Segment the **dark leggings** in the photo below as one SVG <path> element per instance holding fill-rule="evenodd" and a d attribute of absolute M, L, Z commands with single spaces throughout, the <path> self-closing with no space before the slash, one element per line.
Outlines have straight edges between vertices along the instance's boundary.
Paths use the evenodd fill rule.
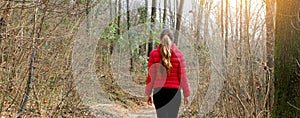
<path fill-rule="evenodd" d="M 154 103 L 156 109 L 157 117 L 160 118 L 177 118 L 179 108 L 181 100 L 181 93 L 179 89 L 171 88 L 155 88 L 153 97 Z"/>

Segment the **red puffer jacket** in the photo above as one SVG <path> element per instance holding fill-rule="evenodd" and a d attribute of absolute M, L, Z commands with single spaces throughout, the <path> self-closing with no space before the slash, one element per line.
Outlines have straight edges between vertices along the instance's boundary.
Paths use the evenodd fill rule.
<path fill-rule="evenodd" d="M 186 64 L 185 59 L 182 53 L 177 47 L 175 44 L 172 44 L 171 49 L 171 59 L 170 59 L 172 66 L 168 75 L 165 68 L 163 72 L 158 72 L 163 65 L 160 62 L 161 59 L 160 54 L 160 44 L 156 49 L 151 51 L 148 63 L 148 76 L 146 81 L 146 85 L 145 94 L 149 96 L 152 92 L 153 87 L 154 88 L 158 88 L 162 87 L 167 88 L 175 88 L 180 89 L 182 86 L 183 90 L 184 96 L 187 97 L 190 95 L 190 91 L 187 78 L 186 75 Z"/>

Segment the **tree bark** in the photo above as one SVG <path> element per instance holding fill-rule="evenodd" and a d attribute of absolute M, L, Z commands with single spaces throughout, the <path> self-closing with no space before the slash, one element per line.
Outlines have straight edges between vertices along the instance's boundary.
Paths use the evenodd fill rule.
<path fill-rule="evenodd" d="M 182 15 L 184 3 L 184 0 L 180 0 L 178 13 L 177 14 L 176 26 L 175 37 L 175 41 L 174 41 L 178 46 L 179 44 L 178 45 L 179 40 L 178 37 L 179 39 L 179 34 L 181 26 Z"/>
<path fill-rule="evenodd" d="M 274 84 L 275 88 L 274 99 L 273 113 L 273 117 L 300 117 L 300 112 L 299 108 L 300 104 L 300 74 L 299 76 L 300 70 L 300 63 L 299 65 L 300 57 L 300 38 L 299 40 L 300 34 L 300 19 L 299 21 L 300 13 L 299 15 L 300 1 L 298 0 L 276 0 L 276 10 L 275 37 L 274 60 L 274 80 L 275 78 Z"/>
<path fill-rule="evenodd" d="M 127 30 L 131 29 L 130 28 L 130 15 L 129 4 L 129 0 L 126 0 L 126 4 L 127 14 Z"/>
<path fill-rule="evenodd" d="M 267 52 L 267 66 L 271 69 L 273 68 L 274 64 L 273 57 L 274 59 L 273 55 L 274 35 L 274 6 L 275 0 L 266 0 L 266 17 L 265 17 L 267 33 L 266 32 L 267 40 L 266 44 Z"/>
<path fill-rule="evenodd" d="M 170 19 L 170 23 L 172 27 L 175 27 L 175 19 L 174 21 L 175 17 L 174 15 L 176 11 L 174 10 L 172 10 L 172 2 L 173 1 L 169 0 L 169 5 L 170 3 L 169 7 Z"/>
<path fill-rule="evenodd" d="M 152 35 L 153 35 L 154 26 L 155 24 L 156 15 L 156 11 L 157 7 L 156 9 L 157 3 L 157 1 L 156 0 L 152 0 L 151 16 L 151 23 L 150 36 L 151 38 L 150 37 L 150 42 L 149 46 L 150 44 L 149 49 L 150 51 L 154 49 L 154 42 L 155 42 Z"/>
<path fill-rule="evenodd" d="M 244 58 L 242 53 L 243 51 L 243 40 L 242 42 L 243 38 L 243 19 L 242 15 L 243 17 L 243 11 L 242 13 L 243 9 L 243 5 L 242 0 L 240 0 L 240 5 L 239 9 L 240 7 L 239 13 L 240 11 L 239 16 L 239 55 L 238 53 L 239 57 L 238 60 L 237 58 L 239 65 L 239 70 L 240 78 L 244 78 L 244 74 L 243 76 L 244 71 L 242 67 L 243 65 L 243 58 Z"/>
<path fill-rule="evenodd" d="M 267 74 L 267 79 L 265 80 L 268 80 L 270 86 L 267 87 L 267 91 L 269 88 L 270 92 L 268 96 L 268 100 L 266 106 L 266 110 L 268 110 L 272 111 L 272 105 L 274 101 L 273 96 L 274 98 L 274 85 L 273 83 L 274 79 L 273 75 L 274 59 L 273 53 L 274 53 L 274 16 L 275 11 L 274 10 L 275 0 L 266 0 L 266 15 L 265 19 L 266 25 L 266 48 L 267 62 L 267 66 L 266 71 L 268 71 Z"/>
<path fill-rule="evenodd" d="M 251 113 L 255 118 L 257 114 L 256 107 L 256 96 L 255 92 L 256 92 L 255 86 L 255 82 L 253 74 L 252 56 L 251 47 L 251 43 L 249 34 L 249 30 L 250 20 L 249 21 L 250 15 L 249 17 L 250 11 L 250 5 L 248 0 L 246 0 L 244 1 L 245 5 L 245 28 L 245 42 L 246 48 L 245 52 L 246 68 L 247 69 L 246 76 L 248 80 L 249 78 L 248 82 L 249 92 L 251 96 L 251 101 L 253 105 Z"/>
<path fill-rule="evenodd" d="M 117 26 L 118 26 L 117 30 L 117 34 L 120 35 L 121 34 L 120 27 L 121 18 L 121 14 L 122 10 L 121 12 L 122 4 L 122 0 L 119 0 L 118 5 L 118 13 Z M 116 3 L 117 3 L 117 2 L 116 1 Z"/>
<path fill-rule="evenodd" d="M 225 21 L 225 55 L 227 60 L 228 51 L 227 53 L 228 49 L 228 31 L 229 31 L 228 27 L 229 21 L 228 23 L 229 19 L 229 12 L 228 14 L 229 10 L 229 2 L 230 1 L 226 0 L 226 4 L 225 17 L 226 18 Z"/>
<path fill-rule="evenodd" d="M 167 10 L 167 2 L 168 4 L 167 0 L 164 0 L 164 5 L 163 18 L 163 24 L 165 25 L 166 24 Z"/>
<path fill-rule="evenodd" d="M 221 14 L 221 17 L 220 15 L 221 19 L 221 35 L 223 39 L 224 37 L 224 8 L 223 10 L 224 6 L 223 4 L 224 4 L 223 0 L 221 0 L 221 12 L 220 10 Z"/>

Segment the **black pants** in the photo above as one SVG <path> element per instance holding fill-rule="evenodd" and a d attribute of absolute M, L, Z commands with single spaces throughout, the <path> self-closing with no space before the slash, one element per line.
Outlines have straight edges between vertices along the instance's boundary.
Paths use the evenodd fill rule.
<path fill-rule="evenodd" d="M 159 118 L 177 118 L 179 108 L 181 100 L 181 93 L 179 89 L 171 88 L 155 88 L 154 91 L 153 99 L 156 110 L 157 116 Z"/>

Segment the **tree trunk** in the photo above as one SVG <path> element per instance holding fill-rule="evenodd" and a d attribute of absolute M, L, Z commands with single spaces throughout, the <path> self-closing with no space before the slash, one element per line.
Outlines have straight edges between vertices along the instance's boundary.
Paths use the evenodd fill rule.
<path fill-rule="evenodd" d="M 238 14 L 239 8 L 238 0 L 236 0 L 236 7 L 235 5 L 236 9 L 236 15 L 235 13 L 236 17 L 235 30 L 235 37 L 236 41 L 235 39 L 236 42 L 239 38 L 238 34 L 239 32 L 239 28 L 238 30 L 239 26 L 239 22 L 238 24 L 239 20 Z"/>
<path fill-rule="evenodd" d="M 227 58 L 228 52 L 227 54 L 228 48 L 228 31 L 229 31 L 228 27 L 229 21 L 228 23 L 229 19 L 229 12 L 228 14 L 229 10 L 229 0 L 226 0 L 226 4 L 225 17 L 225 55 L 227 60 Z"/>
<path fill-rule="evenodd" d="M 169 7 L 170 19 L 170 21 L 171 27 L 175 27 L 175 19 L 174 21 L 175 18 L 174 13 L 175 15 L 175 11 L 173 10 L 172 9 L 172 2 L 173 1 L 169 0 L 169 4 L 171 4 L 167 7 Z"/>
<path fill-rule="evenodd" d="M 274 98 L 274 88 L 273 79 L 274 81 L 273 75 L 273 71 L 274 63 L 273 58 L 274 60 L 273 54 L 274 50 L 274 12 L 275 8 L 274 6 L 275 0 L 266 0 L 266 15 L 265 19 L 266 25 L 266 46 L 267 64 L 267 69 L 266 67 L 267 75 L 267 79 L 266 79 L 269 86 L 265 89 L 268 91 L 269 90 L 270 92 L 268 96 L 268 100 L 266 104 L 266 110 L 268 110 L 272 111 L 272 105 L 274 101 L 273 96 Z"/>
<path fill-rule="evenodd" d="M 127 30 L 131 29 L 130 28 L 130 24 L 131 26 L 130 21 L 130 15 L 129 4 L 129 0 L 126 0 L 126 7 L 127 11 L 126 9 L 127 15 Z"/>
<path fill-rule="evenodd" d="M 221 12 L 220 10 L 221 14 L 221 35 L 223 39 L 224 37 L 224 8 L 223 10 L 224 6 L 223 4 L 224 4 L 223 0 L 221 0 Z"/>
<path fill-rule="evenodd" d="M 182 15 L 184 3 L 184 0 L 180 0 L 179 11 L 178 9 L 176 24 L 175 39 L 174 44 L 175 42 L 178 46 L 178 41 L 179 43 L 178 39 L 179 41 L 178 37 L 179 39 L 179 34 L 181 26 Z"/>
<path fill-rule="evenodd" d="M 273 113 L 273 117 L 300 117 L 300 112 L 299 108 L 300 104 L 300 74 L 299 76 L 300 70 L 300 63 L 299 65 L 300 57 L 300 25 L 299 16 L 300 0 L 288 0 L 290 1 L 282 0 L 276 0 L 276 10 L 275 37 L 274 60 L 274 80 L 275 78 L 274 84 L 275 88 L 274 99 Z"/>
<path fill-rule="evenodd" d="M 119 0 L 118 7 L 118 13 L 117 26 L 118 26 L 117 30 L 117 34 L 120 35 L 121 34 L 120 27 L 121 15 L 122 1 L 123 0 Z M 116 1 L 116 3 L 117 3 L 117 2 Z"/>
<path fill-rule="evenodd" d="M 249 17 L 250 11 L 250 4 L 248 0 L 246 0 L 244 1 L 245 5 L 245 28 L 244 26 L 245 30 L 245 43 L 246 47 L 245 52 L 246 68 L 247 72 L 245 73 L 248 80 L 248 89 L 251 96 L 251 101 L 253 105 L 251 109 L 251 113 L 255 118 L 257 114 L 256 111 L 256 105 L 255 82 L 253 74 L 252 56 L 250 38 L 249 33 L 250 19 L 249 21 L 250 15 Z"/>
<path fill-rule="evenodd" d="M 167 0 L 164 0 L 164 5 L 163 18 L 163 23 L 165 26 L 166 22 L 167 10 Z"/>
<path fill-rule="evenodd" d="M 134 57 L 133 52 L 132 45 L 131 41 L 132 43 L 131 39 L 131 35 L 128 33 L 127 32 L 128 38 L 129 43 L 130 41 L 130 47 L 129 45 L 130 49 L 130 56 L 131 54 L 130 59 L 130 72 L 134 71 L 133 70 L 133 55 Z M 129 0 L 126 0 L 126 6 L 127 20 L 127 31 L 129 32 L 131 26 L 130 21 L 130 15 L 129 4 Z"/>
<path fill-rule="evenodd" d="M 151 23 L 154 23 L 155 21 L 156 15 L 156 11 L 157 1 L 156 0 L 152 0 L 152 4 L 151 13 Z"/>
<path fill-rule="evenodd" d="M 273 56 L 273 49 L 274 45 L 273 47 L 274 41 L 274 4 L 275 0 L 266 0 L 266 17 L 265 17 L 267 33 L 266 32 L 267 40 L 266 44 L 267 52 L 267 66 L 272 69 L 274 65 Z"/>
<path fill-rule="evenodd" d="M 243 5 L 242 0 L 240 0 L 240 5 L 239 9 L 240 7 L 239 13 L 240 11 L 239 16 L 239 55 L 238 53 L 239 57 L 238 60 L 237 58 L 239 65 L 239 70 L 240 78 L 242 78 L 243 80 L 244 76 L 244 74 L 243 76 L 244 71 L 242 67 L 243 65 L 242 61 L 243 63 L 243 58 L 244 58 L 242 53 L 243 51 L 243 41 L 242 43 L 243 37 L 243 16 L 242 18 L 243 12 L 242 13 L 243 9 Z"/>
<path fill-rule="evenodd" d="M 153 38 L 153 32 L 155 23 L 156 15 L 156 11 L 157 7 L 156 9 L 157 3 L 156 4 L 157 1 L 156 0 L 152 0 L 151 16 L 151 23 L 150 36 L 151 38 L 150 37 L 150 42 L 149 46 L 150 44 L 149 49 L 150 51 L 154 49 L 154 42 L 155 42 Z"/>

